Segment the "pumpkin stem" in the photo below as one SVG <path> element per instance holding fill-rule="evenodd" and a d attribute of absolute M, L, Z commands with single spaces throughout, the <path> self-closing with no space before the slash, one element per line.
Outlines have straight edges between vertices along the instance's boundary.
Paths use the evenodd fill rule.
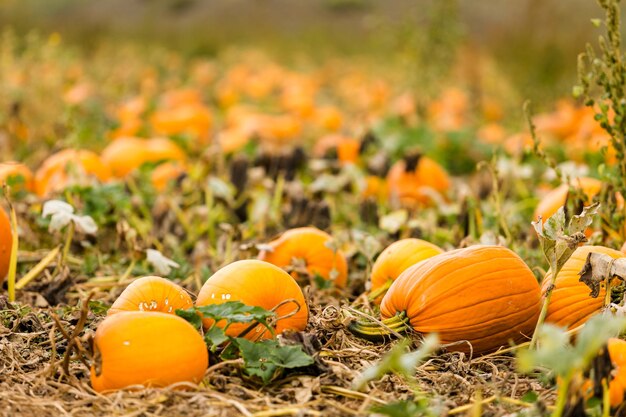
<path fill-rule="evenodd" d="M 422 154 L 418 151 L 414 151 L 404 157 L 405 167 L 405 172 L 410 173 L 416 170 L 422 156 Z"/>
<path fill-rule="evenodd" d="M 382 286 L 371 292 L 368 296 L 369 301 L 373 301 L 384 295 L 390 287 L 394 280 L 388 279 Z"/>
<path fill-rule="evenodd" d="M 348 330 L 355 335 L 364 339 L 374 342 L 383 342 L 391 338 L 407 331 L 411 329 L 406 312 L 401 312 L 392 317 L 379 321 L 381 322 L 363 321 L 353 320 L 348 326 Z"/>

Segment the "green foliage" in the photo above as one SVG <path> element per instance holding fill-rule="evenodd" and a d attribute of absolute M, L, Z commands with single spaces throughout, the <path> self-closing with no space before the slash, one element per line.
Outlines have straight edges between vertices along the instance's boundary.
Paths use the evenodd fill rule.
<path fill-rule="evenodd" d="M 604 21 L 597 19 L 591 22 L 597 27 L 604 26 L 606 33 L 598 38 L 599 52 L 588 43 L 585 53 L 580 54 L 578 61 L 578 72 L 579 84 L 573 87 L 574 96 L 584 98 L 586 105 L 593 107 L 596 112 L 595 118 L 610 137 L 611 145 L 614 149 L 617 163 L 617 172 L 609 173 L 608 177 L 616 190 L 626 196 L 626 57 L 621 48 L 622 43 L 621 32 L 619 0 L 597 0 L 605 13 Z M 621 218 L 616 230 L 621 230 L 625 219 Z"/>
<path fill-rule="evenodd" d="M 265 383 L 270 382 L 279 373 L 284 369 L 289 369 L 303 367 L 313 364 L 313 358 L 308 355 L 298 346 L 281 346 L 276 340 L 265 340 L 255 343 L 243 338 L 237 338 L 235 341 L 240 350 L 242 358 L 244 359 L 246 373 L 252 376 L 257 376 Z"/>
<path fill-rule="evenodd" d="M 541 326 L 536 333 L 538 344 L 537 349 L 528 349 L 520 350 L 517 355 L 517 366 L 520 371 L 526 373 L 532 372 L 537 368 L 546 369 L 550 377 L 560 377 L 557 402 L 552 416 L 560 416 L 570 397 L 575 399 L 575 393 L 569 393 L 570 383 L 575 376 L 581 375 L 589 369 L 593 360 L 598 354 L 609 338 L 614 337 L 626 330 L 626 318 L 600 315 L 596 315 L 587 322 L 576 338 L 575 342 L 571 343 L 571 337 L 564 328 L 548 324 Z"/>
<path fill-rule="evenodd" d="M 375 413 L 391 417 L 406 417 L 429 416 L 434 415 L 429 407 L 427 402 L 423 400 L 419 401 L 400 401 L 382 405 L 378 405 L 371 408 L 371 411 Z"/>
<path fill-rule="evenodd" d="M 387 373 L 394 373 L 409 381 L 414 382 L 415 368 L 431 354 L 436 350 L 439 345 L 439 338 L 435 335 L 431 334 L 426 337 L 418 350 L 411 352 L 406 352 L 410 342 L 405 339 L 396 345 L 375 365 L 366 369 L 353 382 L 353 386 L 357 389 L 363 389 L 367 383 L 373 380 L 379 379 Z"/>
<path fill-rule="evenodd" d="M 285 369 L 304 367 L 313 364 L 313 358 L 303 351 L 300 345 L 284 346 L 273 339 L 263 340 L 259 342 L 253 342 L 241 337 L 232 337 L 226 334 L 226 331 L 231 324 L 238 323 L 250 324 L 250 330 L 257 324 L 265 326 L 273 335 L 274 331 L 267 321 L 275 316 L 275 313 L 256 306 L 248 306 L 238 301 L 229 301 L 224 303 L 176 310 L 176 314 L 189 322 L 198 329 L 202 328 L 202 318 L 207 318 L 213 320 L 213 325 L 205 331 L 204 338 L 207 345 L 212 352 L 216 352 L 220 347 L 224 347 L 220 355 L 221 359 L 232 359 L 240 357 L 244 360 L 244 372 L 250 376 L 259 378 L 264 385 L 279 377 Z M 218 326 L 218 322 L 223 324 Z"/>

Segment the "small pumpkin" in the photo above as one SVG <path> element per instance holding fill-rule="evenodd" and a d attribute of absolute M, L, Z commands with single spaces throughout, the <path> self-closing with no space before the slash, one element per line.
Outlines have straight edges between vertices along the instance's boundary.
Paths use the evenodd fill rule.
<path fill-rule="evenodd" d="M 543 222 L 556 213 L 558 209 L 566 204 L 569 191 L 569 184 L 562 184 L 545 195 L 541 200 L 535 210 L 534 215 L 535 221 L 540 215 Z M 581 189 L 587 198 L 584 202 L 585 204 L 589 204 L 593 198 L 602 190 L 602 182 L 594 178 L 586 177 L 581 177 L 572 181 L 572 185 L 577 188 Z"/>
<path fill-rule="evenodd" d="M 302 227 L 288 230 L 277 239 L 267 243 L 268 249 L 262 250 L 259 255 L 259 259 L 284 268 L 292 267 L 296 262 L 301 262 L 311 276 L 319 276 L 325 280 L 332 280 L 337 287 L 345 287 L 347 282 L 347 262 L 343 253 L 339 250 L 335 251 L 327 245 L 333 238 L 325 232 L 314 227 Z M 293 271 L 291 275 L 297 278 L 297 272 Z"/>
<path fill-rule="evenodd" d="M 181 148 L 170 140 L 165 138 L 144 139 L 133 137 L 123 137 L 113 141 L 102 151 L 102 159 L 110 168 L 113 175 L 119 178 L 123 178 L 146 163 L 151 162 L 157 162 L 166 160 L 181 161 L 185 161 L 185 155 Z"/>
<path fill-rule="evenodd" d="M 103 162 L 98 155 L 91 151 L 85 150 L 66 149 L 56 153 L 46 159 L 35 173 L 35 190 L 36 194 L 43 197 L 53 192 L 58 191 L 73 183 L 87 180 L 88 177 L 94 177 L 101 181 L 105 181 L 109 179 L 111 175 L 109 168 Z"/>
<path fill-rule="evenodd" d="M 16 182 L 15 186 L 11 187 L 17 191 L 24 190 L 31 192 L 34 191 L 34 186 L 33 175 L 30 169 L 26 165 L 16 162 L 6 162 L 4 163 L 0 163 L 0 184 L 4 183 Z"/>
<path fill-rule="evenodd" d="M 405 314 L 413 330 L 423 334 L 438 333 L 442 344 L 452 344 L 448 350 L 470 352 L 469 341 L 475 354 L 481 354 L 494 351 L 510 342 L 521 342 L 531 337 L 539 315 L 541 304 L 540 288 L 532 272 L 519 256 L 507 248 L 498 246 L 477 245 L 440 254 L 422 261 L 406 269 L 393 283 L 381 303 L 381 317 L 388 321 L 401 318 Z"/>
<path fill-rule="evenodd" d="M 174 161 L 170 161 L 161 164 L 154 169 L 151 174 L 151 182 L 154 188 L 158 191 L 164 191 L 171 182 L 182 177 L 186 172 L 186 168 L 182 163 Z"/>
<path fill-rule="evenodd" d="M 308 319 L 308 308 L 301 289 L 289 274 L 277 267 L 269 263 L 257 260 L 242 260 L 230 264 L 222 268 L 207 280 L 199 292 L 195 305 L 200 306 L 215 304 L 219 304 L 229 301 L 239 301 L 250 306 L 258 306 L 268 310 L 274 310 L 278 319 L 272 325 L 276 333 L 280 333 L 286 330 L 301 331 L 305 329 Z M 251 340 L 267 339 L 272 337 L 271 333 L 262 325 L 259 325 L 243 336 Z M 250 324 L 240 323 L 232 323 L 225 332 L 230 336 L 237 337 L 248 328 Z M 213 325 L 213 321 L 209 319 L 203 319 L 204 328 L 208 328 Z"/>
<path fill-rule="evenodd" d="M 372 268 L 370 280 L 371 280 L 371 294 L 376 293 L 383 294 L 386 290 L 397 277 L 409 267 L 423 260 L 439 254 L 443 253 L 442 249 L 432 243 L 419 239 L 410 238 L 397 241 L 386 248 L 378 257 Z M 375 297 L 380 303 L 380 298 Z"/>
<path fill-rule="evenodd" d="M 163 387 L 179 382 L 186 381 L 196 383 L 201 381 L 208 365 L 208 352 L 202 337 L 191 324 L 176 315 L 158 312 L 149 313 L 138 311 L 122 312 L 108 316 L 98 327 L 94 339 L 94 349 L 95 363 L 91 369 L 91 381 L 93 389 L 99 392 L 120 389 L 134 385 L 142 385 L 148 387 Z"/>
<path fill-rule="evenodd" d="M 12 248 L 12 243 L 13 235 L 9 217 L 5 210 L 0 207 L 0 287 L 9 270 L 10 259 Z"/>
<path fill-rule="evenodd" d="M 613 378 L 609 381 L 609 393 L 611 406 L 616 407 L 623 403 L 625 399 L 626 385 L 626 341 L 612 337 L 608 342 L 608 350 L 611 361 L 614 368 L 612 375 Z"/>
<path fill-rule="evenodd" d="M 316 143 L 313 149 L 314 156 L 321 158 L 326 156 L 332 152 L 336 153 L 337 159 L 344 165 L 357 163 L 358 161 L 361 144 L 361 142 L 354 138 L 337 134 L 330 134 L 321 137 Z"/>
<path fill-rule="evenodd" d="M 442 199 L 450 187 L 450 180 L 448 175 L 444 169 L 436 162 L 428 157 L 417 154 L 412 154 L 397 162 L 392 166 L 387 175 L 387 183 L 391 198 L 399 202 L 405 206 L 412 207 L 422 205 L 426 205 L 435 203 L 439 195 Z"/>
<path fill-rule="evenodd" d="M 556 278 L 555 287 L 552 292 L 547 314 L 546 321 L 565 327 L 575 328 L 583 324 L 592 316 L 601 310 L 604 304 L 606 289 L 602 286 L 598 297 L 593 299 L 590 295 L 590 290 L 585 283 L 579 281 L 579 273 L 582 269 L 589 253 L 600 253 L 610 256 L 616 260 L 625 256 L 622 252 L 602 246 L 581 246 L 576 249 L 572 255 L 565 263 Z M 552 274 L 549 270 L 542 283 L 542 292 L 544 296 L 550 285 Z"/>
<path fill-rule="evenodd" d="M 171 281 L 167 279 L 155 276 L 147 276 L 139 278 L 128 285 L 116 300 L 108 311 L 108 315 L 114 314 L 124 311 L 135 311 L 160 312 L 174 314 L 177 309 L 185 309 L 193 307 L 193 302 L 191 298 L 183 288 Z"/>

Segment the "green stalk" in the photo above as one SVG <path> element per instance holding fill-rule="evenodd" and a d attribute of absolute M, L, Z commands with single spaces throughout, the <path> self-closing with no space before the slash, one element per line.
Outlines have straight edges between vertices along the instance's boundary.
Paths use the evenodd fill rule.
<path fill-rule="evenodd" d="M 361 338 L 374 342 L 382 342 L 400 333 L 404 333 L 410 330 L 409 318 L 407 317 L 405 311 L 389 318 L 382 320 L 378 323 L 377 322 L 353 321 L 348 325 L 348 330 L 355 335 Z"/>
<path fill-rule="evenodd" d="M 549 286 L 545 296 L 539 318 L 535 327 L 530 345 L 530 349 L 535 349 L 537 345 L 538 340 L 538 336 L 539 330 L 544 323 L 546 318 L 551 297 L 555 286 L 556 278 L 561 269 L 557 267 L 556 253 L 553 253 L 552 259 L 550 261 L 551 266 L 550 267 L 552 274 Z"/>
<path fill-rule="evenodd" d="M 572 372 L 565 376 L 559 385 L 559 388 L 557 394 L 557 400 L 555 404 L 555 407 L 550 417 L 561 417 L 566 404 L 567 398 L 568 390 L 572 377 Z"/>
<path fill-rule="evenodd" d="M 388 279 L 382 286 L 377 289 L 373 291 L 368 295 L 368 300 L 373 301 L 384 295 L 390 287 L 394 280 Z M 369 274 L 366 275 L 369 276 Z"/>

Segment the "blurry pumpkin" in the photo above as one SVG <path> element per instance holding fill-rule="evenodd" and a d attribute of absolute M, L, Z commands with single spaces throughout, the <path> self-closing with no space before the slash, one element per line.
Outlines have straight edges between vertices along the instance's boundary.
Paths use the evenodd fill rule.
<path fill-rule="evenodd" d="M 373 198 L 379 201 L 384 201 L 388 199 L 389 194 L 387 186 L 385 179 L 379 177 L 374 175 L 368 175 L 364 180 L 364 185 L 362 188 L 361 195 L 362 199 Z"/>
<path fill-rule="evenodd" d="M 13 234 L 9 217 L 6 211 L 0 207 L 0 286 L 1 286 L 9 270 L 10 258 L 12 250 L 12 244 Z"/>
<path fill-rule="evenodd" d="M 340 250 L 334 251 L 327 244 L 333 239 L 330 235 L 314 227 L 304 227 L 287 230 L 279 238 L 268 243 L 267 248 L 260 252 L 259 259 L 273 264 L 283 268 L 290 268 L 302 261 L 302 265 L 311 276 L 319 276 L 325 280 L 330 280 L 338 287 L 345 287 L 347 282 L 347 262 L 345 256 Z M 292 276 L 298 277 L 297 271 L 292 271 Z"/>
<path fill-rule="evenodd" d="M 533 220 L 537 220 L 540 215 L 543 223 L 558 211 L 558 209 L 566 204 L 570 188 L 568 184 L 562 184 L 548 193 L 541 199 L 534 212 Z M 596 179 L 587 177 L 583 177 L 572 180 L 572 184 L 575 188 L 579 188 L 586 197 L 583 203 L 589 205 L 591 201 L 602 189 L 602 182 Z M 587 234 L 591 233 L 590 229 Z"/>
<path fill-rule="evenodd" d="M 384 291 L 402 272 L 411 266 L 423 260 L 439 254 L 443 253 L 442 249 L 432 243 L 419 239 L 410 238 L 397 241 L 386 248 L 378 257 L 372 268 L 370 279 L 372 293 L 382 290 Z M 378 303 L 383 298 L 376 298 Z"/>
<path fill-rule="evenodd" d="M 474 355 L 491 352 L 512 342 L 519 343 L 531 337 L 538 318 L 541 306 L 540 288 L 533 273 L 519 256 L 505 247 L 477 245 L 440 254 L 422 261 L 408 268 L 394 281 L 381 303 L 381 315 L 383 319 L 400 318 L 399 314 L 404 313 L 413 329 L 422 334 L 437 333 L 442 344 L 453 344 L 448 349 L 452 351 L 470 352 L 470 346 L 465 341 L 470 342 Z"/>
<path fill-rule="evenodd" d="M 198 295 L 195 305 L 200 306 L 215 304 L 219 304 L 229 301 L 239 301 L 250 306 L 258 306 L 268 310 L 274 310 L 277 320 L 271 324 L 277 334 L 287 330 L 300 331 L 304 330 L 307 324 L 309 310 L 300 288 L 291 276 L 279 268 L 269 263 L 256 260 L 242 260 L 230 264 L 220 269 L 205 282 Z M 263 325 L 259 325 L 242 337 L 252 340 L 267 339 L 273 336 Z M 236 337 L 249 327 L 249 323 L 232 323 L 225 332 L 231 336 Z M 203 319 L 204 328 L 210 328 L 214 322 L 210 319 Z M 288 300 L 294 300 L 297 304 Z"/>
<path fill-rule="evenodd" d="M 191 298 L 183 288 L 171 281 L 167 279 L 155 276 L 145 276 L 137 279 L 130 284 L 125 289 L 115 301 L 108 311 L 108 315 L 114 314 L 124 311 L 133 311 L 160 312 L 174 314 L 177 309 L 187 309 L 193 307 L 193 302 Z"/>
<path fill-rule="evenodd" d="M 34 184 L 33 175 L 30 169 L 26 165 L 16 162 L 7 162 L 3 163 L 0 163 L 0 185 L 3 183 L 13 183 L 12 188 L 13 191 L 18 191 L 25 190 L 30 192 L 34 191 Z"/>
<path fill-rule="evenodd" d="M 36 194 L 42 197 L 76 183 L 83 183 L 89 180 L 89 177 L 94 177 L 100 181 L 105 181 L 109 179 L 111 175 L 110 170 L 103 162 L 97 154 L 87 150 L 66 149 L 52 155 L 45 160 L 35 174 L 35 190 Z"/>
<path fill-rule="evenodd" d="M 387 184 L 391 198 L 397 200 L 403 205 L 411 207 L 418 205 L 427 205 L 437 201 L 432 198 L 438 195 L 443 197 L 448 191 L 450 187 L 450 180 L 448 175 L 444 169 L 436 162 L 428 157 L 417 154 L 418 155 L 410 155 L 397 162 L 392 166 L 387 175 Z"/>
<path fill-rule="evenodd" d="M 330 134 L 324 136 L 317 140 L 313 149 L 313 155 L 319 158 L 326 157 L 331 152 L 335 152 L 339 161 L 343 164 L 353 164 L 358 161 L 361 144 L 361 142 L 354 138 L 337 134 Z"/>
<path fill-rule="evenodd" d="M 95 391 L 99 392 L 120 389 L 134 385 L 141 385 L 149 387 L 163 387 L 179 382 L 200 383 L 208 366 L 208 352 L 202 337 L 194 327 L 183 319 L 175 315 L 158 312 L 124 311 L 107 317 L 98 327 L 94 339 L 94 364 L 91 370 L 91 383 Z"/>
<path fill-rule="evenodd" d="M 154 188 L 158 191 L 163 191 L 167 188 L 168 184 L 184 175 L 186 171 L 184 164 L 176 161 L 171 162 L 166 162 L 159 165 L 151 172 L 151 182 Z"/>
<path fill-rule="evenodd" d="M 328 131 L 335 132 L 339 130 L 342 126 L 343 122 L 343 116 L 341 112 L 336 107 L 332 106 L 326 106 L 315 109 L 315 119 L 317 124 L 322 128 Z"/>
<path fill-rule="evenodd" d="M 213 119 L 210 110 L 206 107 L 200 104 L 190 104 L 172 108 L 156 110 L 151 117 L 150 121 L 153 129 L 156 134 L 165 135 L 190 134 L 200 139 L 204 144 L 208 141 Z"/>
<path fill-rule="evenodd" d="M 251 135 L 242 127 L 234 127 L 225 129 L 218 133 L 216 139 L 223 153 L 231 153 L 239 151 L 243 148 L 249 143 L 251 139 Z"/>
<path fill-rule="evenodd" d="M 611 378 L 609 382 L 609 394 L 611 406 L 616 407 L 623 403 L 625 399 L 626 385 L 626 341 L 615 338 L 610 338 L 607 345 L 610 358 L 614 368 L 611 374 Z"/>
<path fill-rule="evenodd" d="M 557 276 L 548 309 L 546 321 L 564 327 L 575 328 L 583 324 L 593 315 L 599 312 L 603 308 L 606 289 L 603 284 L 599 295 L 596 299 L 591 297 L 589 287 L 579 280 L 579 273 L 582 269 L 589 253 L 600 253 L 610 256 L 616 260 L 625 256 L 622 252 L 602 246 L 581 246 L 576 249 L 572 255 L 566 262 Z M 549 287 L 552 276 L 552 272 L 548 271 L 542 282 L 542 292 L 544 296 Z"/>
<path fill-rule="evenodd" d="M 132 137 L 124 137 L 112 141 L 102 152 L 102 159 L 110 168 L 113 175 L 119 178 L 124 177 L 145 163 L 167 160 L 184 161 L 185 155 L 181 148 L 170 140 L 165 138 L 144 139 Z"/>

